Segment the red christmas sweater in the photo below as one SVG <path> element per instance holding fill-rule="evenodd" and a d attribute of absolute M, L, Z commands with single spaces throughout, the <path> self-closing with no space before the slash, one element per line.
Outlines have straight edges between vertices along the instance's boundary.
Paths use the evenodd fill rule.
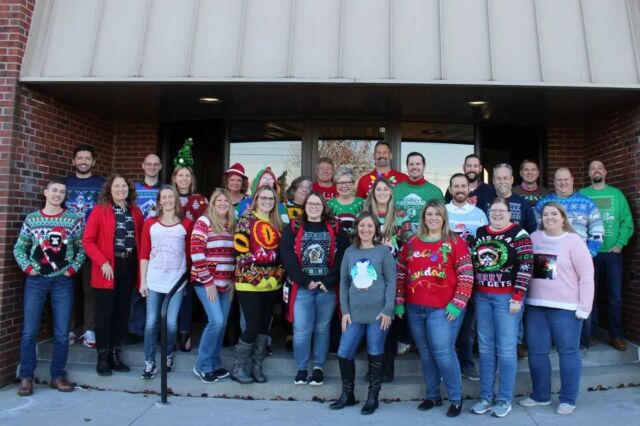
<path fill-rule="evenodd" d="M 361 198 L 366 199 L 372 187 L 376 180 L 380 177 L 385 177 L 393 185 L 406 181 L 408 178 L 408 176 L 401 172 L 393 169 L 390 169 L 388 173 L 383 173 L 377 172 L 374 168 L 374 170 L 367 174 L 362 176 L 358 181 L 356 193 L 356 196 Z"/>
<path fill-rule="evenodd" d="M 458 316 L 466 306 L 473 290 L 473 269 L 468 247 L 465 241 L 460 238 L 456 237 L 447 242 L 443 240 L 429 241 L 419 236 L 413 236 L 403 246 L 397 260 L 396 314 L 404 313 L 404 304 L 408 303 L 437 308 L 443 308 L 452 314 Z"/>

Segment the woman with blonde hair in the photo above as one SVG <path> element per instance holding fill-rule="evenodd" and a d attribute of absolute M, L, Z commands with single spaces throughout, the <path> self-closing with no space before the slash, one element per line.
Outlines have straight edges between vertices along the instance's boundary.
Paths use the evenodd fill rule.
<path fill-rule="evenodd" d="M 563 206 L 556 202 L 548 202 L 542 207 L 541 222 L 542 230 L 534 232 L 531 236 L 533 248 L 533 274 L 525 303 L 527 304 L 525 325 L 529 354 L 528 359 L 533 393 L 518 403 L 527 407 L 551 404 L 551 367 L 549 356 L 551 345 L 555 346 L 559 355 L 560 377 L 561 384 L 556 412 L 563 415 L 571 414 L 575 409 L 579 388 L 582 363 L 579 349 L 581 330 L 584 321 L 588 318 L 592 308 L 594 293 L 594 269 L 589 249 L 572 227 Z"/>
<path fill-rule="evenodd" d="M 240 383 L 249 383 L 254 382 L 263 383 L 267 380 L 262 370 L 262 364 L 267 352 L 269 324 L 273 315 L 274 306 L 281 294 L 278 290 L 282 287 L 285 273 L 280 261 L 279 248 L 282 231 L 282 223 L 277 205 L 277 192 L 272 186 L 260 186 L 255 192 L 254 197 L 249 208 L 238 221 L 235 229 L 234 242 L 236 256 L 235 289 L 238 293 L 240 306 L 246 320 L 246 327 L 236 346 L 232 378 Z M 251 362 L 251 369 L 245 369 L 247 362 Z"/>
<path fill-rule="evenodd" d="M 226 189 L 218 188 L 212 194 L 208 208 L 196 221 L 191 232 L 191 284 L 206 313 L 208 321 L 203 331 L 198 352 L 198 356 L 193 371 L 204 383 L 214 383 L 220 379 L 228 377 L 229 373 L 222 365 L 219 354 L 221 348 L 234 290 L 233 283 L 235 260 L 233 233 L 235 222 L 235 212 L 230 194 Z"/>
<path fill-rule="evenodd" d="M 418 406 L 419 410 L 426 411 L 441 405 L 440 384 L 442 379 L 451 404 L 446 414 L 449 418 L 458 416 L 462 408 L 462 390 L 460 366 L 455 350 L 455 343 L 466 305 L 471 295 L 473 283 L 473 267 L 466 242 L 450 230 L 446 208 L 442 200 L 430 200 L 425 205 L 421 215 L 419 233 L 408 240 L 403 246 L 397 258 L 398 271 L 397 278 L 396 315 L 401 316 L 406 312 L 412 335 L 418 349 L 427 390 L 425 398 Z"/>

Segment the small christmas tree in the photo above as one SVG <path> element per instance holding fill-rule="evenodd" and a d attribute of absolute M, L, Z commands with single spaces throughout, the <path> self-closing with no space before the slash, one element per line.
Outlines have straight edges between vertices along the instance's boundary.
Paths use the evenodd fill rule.
<path fill-rule="evenodd" d="M 193 168 L 194 162 L 192 152 L 193 141 L 192 138 L 188 138 L 184 142 L 177 155 L 174 159 L 174 167 L 188 167 Z"/>

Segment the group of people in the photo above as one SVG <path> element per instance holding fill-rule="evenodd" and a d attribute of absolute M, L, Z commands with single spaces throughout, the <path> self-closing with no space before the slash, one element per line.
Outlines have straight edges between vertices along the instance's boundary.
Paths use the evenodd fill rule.
<path fill-rule="evenodd" d="M 589 164 L 590 186 L 576 193 L 569 169 L 556 170 L 553 193 L 538 185 L 539 171 L 536 162 L 526 159 L 520 166 L 521 186 L 514 187 L 513 168 L 504 162 L 493 167 L 493 186 L 483 182 L 481 158 L 473 154 L 464 158 L 463 173 L 453 174 L 446 194 L 425 179 L 425 156 L 415 151 L 406 157 L 407 175 L 391 168 L 391 146 L 381 141 L 374 148 L 375 169 L 358 179 L 352 168 L 335 168 L 332 159 L 322 157 L 316 165 L 316 181 L 300 176 L 289 187 L 267 166 L 250 182 L 241 163 L 232 164 L 209 199 L 197 194 L 189 139 L 175 158 L 172 185 L 159 184 L 160 159 L 152 153 L 143 160 L 144 181 L 135 183 L 117 173 L 104 180 L 92 175 L 96 152 L 85 144 L 74 151 L 75 174 L 65 181 L 54 179 L 45 188 L 45 208 L 27 216 L 13 253 L 27 275 L 19 395 L 32 394 L 36 339 L 44 302 L 50 293 L 53 308 L 55 341 L 50 384 L 62 392 L 74 389 L 64 375 L 73 297 L 73 274 L 81 277 L 85 299 L 84 344 L 98 349 L 97 372 L 101 375 L 130 371 L 119 355 L 127 333 L 144 339 L 145 366 L 141 378 L 152 379 L 156 373 L 156 345 L 160 306 L 167 292 L 189 271 L 189 283 L 178 289 L 169 304 L 166 366 L 172 369 L 176 340 L 181 350 L 190 350 L 190 328 L 193 293 L 201 303 L 207 318 L 193 372 L 203 382 L 212 383 L 228 377 L 240 383 L 267 382 L 263 362 L 269 351 L 274 306 L 282 301 L 293 328 L 293 348 L 297 372 L 292 382 L 297 385 L 323 385 L 325 364 L 333 336 L 337 334 L 342 391 L 332 410 L 354 405 L 355 355 L 364 337 L 368 356 L 368 396 L 361 413 L 375 412 L 382 383 L 393 380 L 394 360 L 400 343 L 411 338 L 418 350 L 427 391 L 418 408 L 426 411 L 442 405 L 440 382 L 444 384 L 450 404 L 446 415 L 453 418 L 462 412 L 462 377 L 481 382 L 481 397 L 470 412 L 505 417 L 512 409 L 518 353 L 527 349 L 533 393 L 518 403 L 524 406 L 551 404 L 551 371 L 549 355 L 552 344 L 558 349 L 562 382 L 557 413 L 570 414 L 575 409 L 581 371 L 580 347 L 595 343 L 592 336 L 597 320 L 592 313 L 596 283 L 606 287 L 611 344 L 624 351 L 621 317 L 622 250 L 633 233 L 633 220 L 624 194 L 605 183 L 606 171 L 600 160 Z M 231 372 L 222 367 L 220 351 L 234 294 L 240 305 L 242 333 L 235 346 Z M 479 350 L 479 374 L 472 357 L 476 338 Z"/>

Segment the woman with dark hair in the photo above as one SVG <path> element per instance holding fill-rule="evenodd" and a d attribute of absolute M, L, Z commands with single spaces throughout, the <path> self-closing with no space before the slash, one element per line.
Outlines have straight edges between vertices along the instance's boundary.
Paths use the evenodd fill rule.
<path fill-rule="evenodd" d="M 522 306 L 531 276 L 533 255 L 529 234 L 519 225 L 512 223 L 509 202 L 503 198 L 495 197 L 489 207 L 489 224 L 478 229 L 472 249 L 475 273 L 474 298 L 477 321 L 481 391 L 481 399 L 471 407 L 471 413 L 482 414 L 489 412 L 496 417 L 504 417 L 509 414 L 516 381 L 518 332 L 523 312 Z M 497 368 L 499 379 L 497 396 L 494 391 Z"/>
<path fill-rule="evenodd" d="M 447 391 L 450 406 L 446 414 L 449 417 L 457 417 L 462 411 L 462 390 L 460 366 L 455 349 L 455 343 L 466 305 L 471 295 L 473 282 L 473 267 L 466 242 L 450 230 L 446 208 L 442 200 L 429 200 L 422 210 L 418 233 L 404 244 L 398 256 L 398 286 L 396 314 L 403 315 L 406 311 L 412 335 L 418 349 L 427 390 L 426 397 L 418 406 L 419 410 L 426 411 L 442 404 L 440 385 L 442 380 Z"/>
<path fill-rule="evenodd" d="M 120 348 L 127 329 L 132 291 L 138 280 L 138 250 L 143 224 L 142 213 L 135 203 L 136 194 L 133 182 L 118 173 L 107 178 L 100 195 L 99 202 L 92 211 L 87 221 L 82 240 L 84 248 L 91 261 L 91 285 L 95 289 L 96 311 L 96 347 L 98 352 L 97 371 L 99 375 L 111 375 L 113 370 L 119 372 L 129 372 L 129 368 L 120 358 Z"/>
<path fill-rule="evenodd" d="M 164 185 L 158 193 L 156 201 L 156 216 L 145 220 L 142 232 L 140 255 L 140 295 L 146 299 L 146 316 L 144 340 L 145 366 L 141 378 L 152 379 L 156 372 L 156 345 L 161 307 L 166 295 L 187 270 L 187 249 L 188 235 L 192 225 L 190 220 L 184 217 L 176 189 L 170 185 Z M 178 315 L 183 298 L 185 285 L 183 285 L 173 296 L 169 303 L 167 317 L 167 359 L 160 362 L 165 362 L 170 372 L 174 362 L 174 350 Z"/>
<path fill-rule="evenodd" d="M 192 167 L 177 165 L 172 174 L 171 184 L 175 187 L 179 195 L 179 199 L 185 218 L 189 220 L 191 225 L 205 212 L 208 206 L 208 201 L 203 195 L 196 193 L 196 180 Z M 186 287 L 179 314 L 179 321 L 180 327 L 179 339 L 180 349 L 184 352 L 191 352 L 191 344 L 190 333 L 192 318 L 193 294 L 192 288 Z"/>
<path fill-rule="evenodd" d="M 289 312 L 288 317 L 294 327 L 293 346 L 298 371 L 293 383 L 298 384 L 322 385 L 324 381 L 323 370 L 329 347 L 329 330 L 336 303 L 336 288 L 339 282 L 340 267 L 345 249 L 349 244 L 349 239 L 342 229 L 338 220 L 334 218 L 324 198 L 320 193 L 312 191 L 302 203 L 303 211 L 300 217 L 291 221 L 290 225 L 285 227 L 280 245 L 280 256 L 287 273 L 287 278 L 291 285 L 288 291 Z M 311 343 L 313 339 L 313 369 L 311 378 L 307 381 Z"/>
<path fill-rule="evenodd" d="M 355 372 L 354 357 L 362 339 L 366 335 L 367 352 L 369 356 L 369 382 L 368 397 L 360 413 L 367 415 L 374 413 L 379 406 L 378 398 L 382 383 L 383 355 L 386 336 L 392 321 L 396 286 L 396 270 L 395 261 L 386 247 L 379 244 L 380 236 L 380 225 L 375 217 L 368 211 L 360 213 L 354 224 L 353 244 L 345 252 L 341 266 L 340 291 L 340 303 L 342 315 L 342 334 L 338 355 L 342 384 L 342 393 L 338 400 L 330 405 L 330 409 L 341 409 L 355 404 L 354 388 Z"/>
<path fill-rule="evenodd" d="M 542 207 L 541 222 L 542 231 L 536 231 L 531 235 L 534 257 L 533 275 L 526 301 L 526 334 L 529 351 L 529 366 L 533 393 L 518 403 L 526 407 L 551 404 L 551 367 L 549 356 L 552 343 L 556 348 L 559 356 L 560 376 L 561 385 L 556 413 L 564 415 L 571 414 L 575 409 L 579 389 L 582 363 L 579 347 L 582 324 L 589 316 L 592 308 L 594 295 L 594 267 L 589 250 L 571 225 L 563 206 L 556 202 L 548 202 Z"/>
<path fill-rule="evenodd" d="M 239 220 L 235 228 L 234 243 L 236 255 L 235 289 L 238 295 L 240 306 L 246 320 L 246 326 L 235 348 L 235 355 L 233 367 L 232 378 L 240 383 L 249 383 L 254 382 L 263 383 L 267 380 L 262 370 L 262 365 L 267 352 L 269 326 L 273 315 L 274 306 L 278 299 L 284 278 L 284 269 L 280 263 L 279 253 L 282 225 L 277 205 L 277 192 L 272 186 L 261 186 L 256 190 L 250 207 Z M 245 365 L 251 361 L 251 368 L 245 371 Z"/>
<path fill-rule="evenodd" d="M 235 216 L 230 195 L 226 189 L 218 188 L 213 192 L 208 209 L 194 224 L 191 236 L 191 257 L 192 261 L 191 282 L 207 316 L 207 323 L 201 336 L 197 359 L 193 369 L 194 373 L 205 383 L 213 383 L 229 376 L 229 372 L 223 368 L 219 354 L 223 339 L 233 296 L 233 275 L 236 263 L 234 250 L 233 235 Z"/>
<path fill-rule="evenodd" d="M 300 216 L 303 212 L 304 208 L 303 204 L 310 192 L 312 183 L 310 179 L 304 176 L 301 176 L 293 180 L 286 192 L 286 204 L 287 214 L 290 221 Z"/>

